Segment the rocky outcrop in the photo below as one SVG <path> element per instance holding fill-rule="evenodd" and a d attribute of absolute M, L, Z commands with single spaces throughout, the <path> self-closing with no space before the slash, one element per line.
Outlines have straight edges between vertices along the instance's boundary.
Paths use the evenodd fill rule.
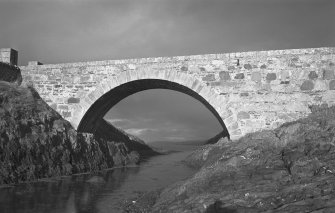
<path fill-rule="evenodd" d="M 139 153 L 140 155 L 141 160 L 147 157 L 148 157 L 159 154 L 158 153 L 152 149 L 147 145 L 146 145 L 144 141 L 137 137 L 129 134 L 122 130 L 114 126 L 109 122 L 103 119 L 99 122 L 95 135 L 100 138 L 107 140 L 119 141 L 126 146 L 129 151 L 135 151 Z"/>
<path fill-rule="evenodd" d="M 19 68 L 17 66 L 2 62 L 0 62 L 0 81 L 12 82 L 13 83 L 21 84 L 22 80 L 21 72 Z"/>
<path fill-rule="evenodd" d="M 213 137 L 207 140 L 204 144 L 213 144 L 217 143 L 220 139 L 226 136 L 225 132 L 223 131 L 219 133 Z"/>
<path fill-rule="evenodd" d="M 154 212 L 204 212 L 208 213 L 223 212 L 233 212 L 237 213 L 254 212 L 335 212 L 335 107 L 328 108 L 320 107 L 311 107 L 312 113 L 306 118 L 285 124 L 274 130 L 250 134 L 237 141 L 231 141 L 223 139 L 216 144 L 204 146 L 186 159 L 186 163 L 194 167 L 201 168 L 194 176 L 184 181 L 175 184 L 163 190 L 158 197 L 154 205 L 149 208 Z M 140 202 L 134 205 L 141 206 Z"/>
<path fill-rule="evenodd" d="M 39 178 L 66 175 L 77 173 L 88 172 L 135 163 L 139 163 L 140 157 L 135 148 L 128 148 L 126 143 L 121 140 L 124 138 L 102 137 L 87 133 L 77 133 L 67 121 L 63 119 L 60 115 L 46 104 L 32 87 L 19 86 L 16 84 L 0 81 L 0 184 L 7 184 L 33 180 Z"/>

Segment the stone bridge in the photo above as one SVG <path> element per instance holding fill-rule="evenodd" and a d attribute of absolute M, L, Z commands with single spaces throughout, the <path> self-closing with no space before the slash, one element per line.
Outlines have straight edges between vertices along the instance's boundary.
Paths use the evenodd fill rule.
<path fill-rule="evenodd" d="M 224 134 L 236 139 L 248 133 L 265 129 L 272 129 L 285 122 L 295 120 L 310 114 L 310 105 L 334 105 L 335 101 L 335 48 L 312 48 L 310 49 L 297 49 L 201 55 L 100 61 L 57 64 L 45 64 L 35 61 L 31 62 L 26 66 L 20 66 L 24 82 L 31 82 L 41 96 L 50 106 L 56 110 L 79 131 L 94 132 L 99 121 L 110 108 L 129 95 L 145 90 L 159 88 L 174 90 L 190 95 L 205 105 L 215 116 L 222 126 Z M 10 63 L 17 63 L 17 51 L 10 49 L 1 49 L 0 60 Z"/>

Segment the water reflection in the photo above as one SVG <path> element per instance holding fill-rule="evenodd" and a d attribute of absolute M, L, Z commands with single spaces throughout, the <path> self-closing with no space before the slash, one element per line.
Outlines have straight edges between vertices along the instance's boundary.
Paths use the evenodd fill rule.
<path fill-rule="evenodd" d="M 191 151 L 174 152 L 168 155 L 153 157 L 139 167 L 123 168 L 101 172 L 99 174 L 91 175 L 87 174 L 48 180 L 32 183 L 20 184 L 14 187 L 0 189 L 0 211 L 6 213 L 20 212 L 27 213 L 37 213 L 41 212 L 56 213 L 65 213 L 94 212 L 98 213 L 111 212 L 117 212 L 117 204 L 123 200 L 132 197 L 135 191 L 147 191 L 166 186 L 191 175 L 194 171 L 184 166 L 181 162 Z"/>

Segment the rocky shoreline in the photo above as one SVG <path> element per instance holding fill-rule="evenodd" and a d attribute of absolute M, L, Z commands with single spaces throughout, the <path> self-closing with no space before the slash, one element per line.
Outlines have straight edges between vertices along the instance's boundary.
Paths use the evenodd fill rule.
<path fill-rule="evenodd" d="M 0 184 L 11 184 L 35 180 L 41 178 L 53 177 L 86 172 L 91 172 L 116 167 L 136 164 L 147 155 L 153 155 L 158 154 L 142 141 L 137 141 L 137 139 L 111 126 L 114 130 L 114 135 L 110 137 L 107 136 L 103 137 L 89 133 L 79 133 L 74 130 L 72 126 L 42 100 L 33 87 L 20 85 L 16 82 L 12 83 L 3 81 L 0 82 Z"/>
<path fill-rule="evenodd" d="M 229 212 L 233 213 L 260 212 L 312 212 L 316 213 L 327 212 L 335 212 L 335 107 L 319 106 L 314 106 L 310 108 L 312 113 L 306 118 L 284 124 L 274 130 L 252 133 L 236 141 L 230 141 L 224 138 L 215 144 L 206 145 L 192 154 L 185 160 L 186 165 L 200 169 L 194 176 L 186 180 L 174 184 L 157 192 L 152 192 L 139 195 L 133 199 L 122 203 L 124 212 L 201 212 L 208 213 Z"/>

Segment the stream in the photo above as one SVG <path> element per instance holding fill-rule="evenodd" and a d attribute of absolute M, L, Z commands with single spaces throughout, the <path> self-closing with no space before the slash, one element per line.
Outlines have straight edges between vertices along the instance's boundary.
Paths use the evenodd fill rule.
<path fill-rule="evenodd" d="M 119 168 L 100 172 L 97 174 L 86 174 L 46 179 L 40 180 L 36 182 L 19 184 L 13 187 L 5 188 L 0 188 L 0 212 L 3 213 L 87 213 L 104 213 L 119 212 L 120 203 L 126 199 L 130 199 L 138 192 L 145 192 L 155 190 L 166 186 L 189 177 L 196 172 L 196 171 L 184 165 L 181 161 L 194 150 L 197 146 L 173 143 L 165 143 L 161 142 L 151 145 L 166 150 L 176 150 L 168 154 L 152 157 L 138 166 L 125 168 Z"/>

